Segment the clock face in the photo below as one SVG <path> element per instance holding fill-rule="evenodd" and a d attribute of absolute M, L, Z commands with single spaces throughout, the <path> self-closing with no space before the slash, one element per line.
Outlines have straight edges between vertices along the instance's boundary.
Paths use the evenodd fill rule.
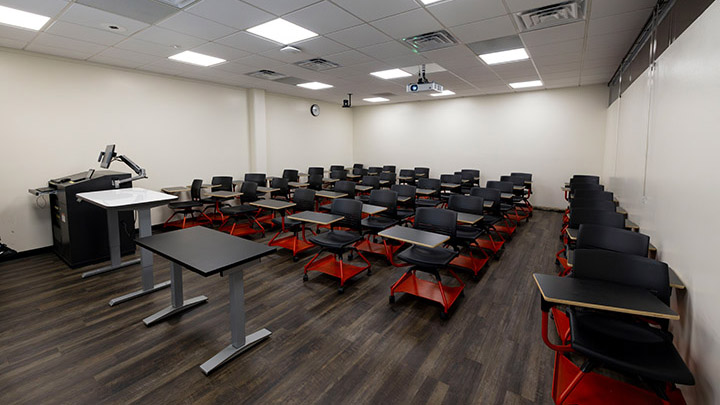
<path fill-rule="evenodd" d="M 320 113 L 320 109 L 318 105 L 317 104 L 313 104 L 310 109 L 311 114 L 314 116 L 318 116 Z"/>

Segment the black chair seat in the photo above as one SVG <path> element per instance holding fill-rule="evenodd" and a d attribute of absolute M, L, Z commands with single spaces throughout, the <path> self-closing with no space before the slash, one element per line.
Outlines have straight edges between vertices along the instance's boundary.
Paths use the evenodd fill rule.
<path fill-rule="evenodd" d="M 510 204 L 501 203 L 500 206 L 500 210 L 503 211 L 508 211 L 514 208 L 514 206 Z"/>
<path fill-rule="evenodd" d="M 431 199 L 416 199 L 415 202 L 416 206 L 421 207 L 435 207 L 440 204 L 441 204 L 441 200 Z"/>
<path fill-rule="evenodd" d="M 356 199 L 363 202 L 364 203 L 368 203 L 370 198 L 370 196 L 368 195 L 360 195 L 356 197 Z"/>
<path fill-rule="evenodd" d="M 229 200 L 233 198 L 234 197 L 210 197 L 206 198 L 202 198 L 200 201 L 204 204 L 214 204 L 217 202 L 221 202 Z"/>
<path fill-rule="evenodd" d="M 467 241 L 473 241 L 482 235 L 482 231 L 476 228 L 465 226 L 458 226 L 456 232 L 456 238 L 460 240 Z"/>
<path fill-rule="evenodd" d="M 290 230 L 294 230 L 294 228 L 298 228 L 302 225 L 302 221 L 292 220 L 294 219 L 285 218 L 284 225 L 286 229 Z M 278 217 L 271 219 L 271 221 L 274 225 L 278 226 L 282 226 L 282 218 Z"/>
<path fill-rule="evenodd" d="M 591 311 L 568 308 L 571 331 L 571 343 L 574 350 L 586 356 L 598 360 L 610 368 L 658 381 L 689 385 L 694 385 L 694 378 L 672 343 L 672 334 L 634 321 L 629 317 L 622 317 Z"/>
<path fill-rule="evenodd" d="M 494 225 L 502 220 L 502 218 L 496 216 L 490 215 L 484 215 L 482 221 L 485 225 L 490 226 Z"/>
<path fill-rule="evenodd" d="M 223 214 L 232 216 L 233 215 L 248 214 L 256 212 L 259 209 L 253 206 L 247 205 L 241 204 L 243 205 L 230 206 L 221 208 L 220 211 Z"/>
<path fill-rule="evenodd" d="M 395 225 L 399 222 L 398 221 L 390 218 L 378 216 L 372 216 L 365 218 L 361 221 L 361 225 L 365 228 L 367 228 L 373 231 L 380 231 Z"/>
<path fill-rule="evenodd" d="M 404 261 L 415 265 L 422 268 L 434 268 L 446 266 L 459 254 L 455 251 L 439 247 L 434 248 L 430 248 L 419 246 L 413 246 L 398 254 L 398 258 Z"/>
<path fill-rule="evenodd" d="M 198 207 L 202 207 L 204 204 L 200 201 L 196 201 L 191 200 L 187 201 L 184 201 L 172 202 L 168 204 L 168 207 L 172 209 L 188 209 Z"/>
<path fill-rule="evenodd" d="M 309 237 L 309 241 L 317 245 L 331 249 L 341 249 L 362 239 L 361 235 L 355 232 L 336 230 L 331 230 L 331 231 L 313 236 Z"/>

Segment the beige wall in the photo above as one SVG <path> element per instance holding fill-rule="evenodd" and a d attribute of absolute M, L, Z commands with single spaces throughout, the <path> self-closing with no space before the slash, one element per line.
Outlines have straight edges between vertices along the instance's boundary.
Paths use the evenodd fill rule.
<path fill-rule="evenodd" d="M 607 86 L 594 86 L 487 96 L 355 108 L 354 143 L 354 160 L 369 165 L 397 164 L 398 168 L 430 167 L 432 178 L 464 168 L 481 169 L 483 183 L 513 171 L 533 173 L 534 205 L 559 208 L 566 204 L 559 187 L 574 173 L 601 173 L 602 169 L 607 105 Z"/>
<path fill-rule="evenodd" d="M 608 131 L 606 145 L 617 145 L 606 149 L 604 180 L 617 195 L 621 203 L 658 248 L 660 259 L 668 263 L 680 276 L 687 286 L 687 290 L 674 292 L 674 307 L 680 312 L 681 320 L 672 324 L 676 345 L 695 375 L 697 385 L 684 390 L 689 403 L 706 404 L 720 403 L 720 293 L 720 273 L 716 267 L 715 251 L 719 241 L 720 218 L 713 209 L 720 196 L 717 185 L 717 176 L 720 171 L 719 151 L 720 105 L 720 53 L 717 49 L 717 39 L 720 33 L 720 5 L 716 1 L 660 57 L 654 72 L 647 71 L 609 108 L 608 121 L 617 121 L 617 129 Z"/>

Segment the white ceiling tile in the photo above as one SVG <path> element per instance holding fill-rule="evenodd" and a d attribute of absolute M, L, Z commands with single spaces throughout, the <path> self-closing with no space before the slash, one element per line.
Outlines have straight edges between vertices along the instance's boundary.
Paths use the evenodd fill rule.
<path fill-rule="evenodd" d="M 23 49 L 28 43 L 28 41 L 19 40 L 8 38 L 7 38 L 0 36 L 0 47 L 12 48 L 19 49 Z"/>
<path fill-rule="evenodd" d="M 279 15 L 283 15 L 318 2 L 320 0 L 243 0 L 246 2 L 273 14 Z"/>
<path fill-rule="evenodd" d="M 428 6 L 427 9 L 447 27 L 457 26 L 504 15 L 506 14 L 506 10 L 501 0 L 453 0 Z"/>
<path fill-rule="evenodd" d="M 552 73 L 566 72 L 577 71 L 579 72 L 580 68 L 580 62 L 571 62 L 569 63 L 558 64 L 548 65 L 538 65 L 537 68 L 538 72 L 542 75 Z"/>
<path fill-rule="evenodd" d="M 107 48 L 105 46 L 83 41 L 76 40 L 47 33 L 39 33 L 37 37 L 32 41 L 32 45 L 36 45 L 70 50 L 85 54 L 95 54 Z"/>
<path fill-rule="evenodd" d="M 465 43 L 469 43 L 507 36 L 516 34 L 516 30 L 510 17 L 506 15 L 453 27 L 449 29 L 459 40 Z"/>
<path fill-rule="evenodd" d="M 147 64 L 156 63 L 164 59 L 165 58 L 160 57 L 118 48 L 108 48 L 93 57 L 89 60 L 94 61 L 96 57 L 106 58 L 119 59 L 135 62 L 139 66 Z"/>
<path fill-rule="evenodd" d="M 203 0 L 185 10 L 188 12 L 237 29 L 246 29 L 258 25 L 276 18 L 273 14 L 268 13 L 255 7 L 237 0 Z"/>
<path fill-rule="evenodd" d="M 327 59 L 346 67 L 358 64 L 369 62 L 373 60 L 372 58 L 357 51 L 353 50 L 349 50 L 343 52 L 327 55 Z"/>
<path fill-rule="evenodd" d="M 604 0 L 600 1 L 593 1 L 590 18 L 593 19 L 635 11 L 643 9 L 652 9 L 658 1 L 656 0 L 634 0 L 630 1 L 624 0 Z M 650 10 L 646 12 L 650 15 Z"/>
<path fill-rule="evenodd" d="M 285 64 L 284 62 L 279 61 L 272 59 L 259 55 L 249 55 L 251 56 L 244 57 L 237 60 L 237 62 L 246 65 L 258 68 L 259 69 L 268 69 L 272 70 Z"/>
<path fill-rule="evenodd" d="M 337 53 L 349 50 L 349 48 L 335 41 L 321 36 L 318 36 L 292 45 L 307 53 L 319 56 L 323 56 Z"/>
<path fill-rule="evenodd" d="M 548 73 L 544 73 L 540 75 L 541 80 L 545 83 L 552 80 L 559 80 L 571 78 L 579 79 L 580 75 L 580 69 L 575 70 L 560 72 Z"/>
<path fill-rule="evenodd" d="M 116 58 L 105 56 L 97 55 L 87 59 L 90 62 L 98 63 L 112 66 L 129 68 L 134 69 L 140 67 L 146 63 L 138 62 L 133 60 Z"/>
<path fill-rule="evenodd" d="M 262 56 L 287 63 L 292 63 L 312 58 L 312 55 L 303 52 L 297 53 L 288 53 L 280 51 L 280 49 L 272 49 L 259 54 Z"/>
<path fill-rule="evenodd" d="M 633 29 L 602 35 L 596 35 L 588 36 L 587 43 L 587 49 L 590 51 L 594 51 L 600 49 L 619 49 L 626 51 L 629 49 L 638 33 L 638 30 Z"/>
<path fill-rule="evenodd" d="M 571 77 L 558 79 L 548 80 L 543 82 L 545 88 L 557 88 L 568 87 L 579 86 L 579 76 L 577 77 Z"/>
<path fill-rule="evenodd" d="M 133 51 L 161 57 L 167 57 L 178 53 L 180 50 L 173 47 L 137 39 L 133 38 L 129 38 L 122 42 L 115 45 L 116 48 L 119 48 Z"/>
<path fill-rule="evenodd" d="M 259 70 L 255 67 L 244 64 L 234 61 L 226 63 L 217 66 L 217 69 L 230 72 L 235 74 L 242 75 L 254 71 Z"/>
<path fill-rule="evenodd" d="M 522 61 L 489 66 L 489 69 L 495 72 L 502 77 L 503 74 L 508 75 L 510 74 L 515 75 L 524 75 L 537 74 L 534 64 L 529 60 L 527 61 Z"/>
<path fill-rule="evenodd" d="M 334 2 L 351 13 L 365 21 L 372 21 L 396 14 L 411 10 L 419 7 L 418 3 L 411 0 L 395 0 L 391 1 L 385 0 L 334 0 Z"/>
<path fill-rule="evenodd" d="M 154 26 L 153 26 L 145 30 L 134 35 L 135 38 L 168 46 L 177 46 L 181 49 L 189 49 L 200 45 L 206 42 L 206 40 L 183 34 L 170 30 Z"/>
<path fill-rule="evenodd" d="M 587 76 L 583 75 L 582 77 L 581 75 L 581 85 L 602 84 L 607 84 L 607 82 L 612 78 L 608 75 L 597 75 Z"/>
<path fill-rule="evenodd" d="M 533 60 L 537 63 L 541 65 L 559 64 L 564 63 L 580 62 L 583 56 L 579 53 L 564 53 L 566 54 L 561 54 L 545 56 L 541 56 L 533 57 Z"/>
<path fill-rule="evenodd" d="M 93 52 L 89 52 L 80 50 L 76 50 L 65 48 L 60 48 L 32 43 L 25 48 L 28 51 L 58 56 L 75 59 L 85 59 L 93 55 Z"/>
<path fill-rule="evenodd" d="M 74 39 L 86 41 L 108 46 L 111 46 L 127 38 L 126 37 L 115 33 L 99 29 L 92 28 L 77 24 L 60 21 L 55 21 L 45 32 Z"/>
<path fill-rule="evenodd" d="M 232 34 L 238 30 L 186 12 L 181 12 L 170 17 L 162 22 L 158 26 L 195 37 L 205 39 L 210 41 Z"/>
<path fill-rule="evenodd" d="M 559 0 L 505 0 L 511 12 L 525 11 L 528 10 L 542 7 L 560 2 Z M 602 0 L 600 1 L 606 1 Z"/>
<path fill-rule="evenodd" d="M 425 63 L 429 63 L 429 60 L 420 54 L 411 53 L 406 55 L 398 56 L 394 56 L 386 58 L 381 58 L 380 60 L 385 63 L 391 66 L 399 68 L 412 65 L 416 65 Z"/>
<path fill-rule="evenodd" d="M 409 48 L 396 41 L 391 41 L 357 49 L 358 51 L 377 59 L 382 59 L 397 56 L 407 55 L 414 53 Z"/>
<path fill-rule="evenodd" d="M 82 25 L 93 28 L 98 28 L 102 29 L 107 25 L 116 25 L 123 28 L 125 31 L 117 31 L 116 34 L 128 36 L 133 34 L 142 29 L 149 27 L 149 25 L 145 23 L 82 5 L 74 3 L 58 18 L 60 20 Z"/>
<path fill-rule="evenodd" d="M 0 24 L 0 38 L 9 39 L 18 41 L 22 41 L 26 42 L 32 40 L 37 34 L 37 32 L 8 26 Z"/>
<path fill-rule="evenodd" d="M 390 41 L 392 38 L 389 37 L 368 24 L 365 24 L 339 31 L 326 35 L 326 36 L 351 48 L 358 48 L 372 45 Z"/>
<path fill-rule="evenodd" d="M 263 52 L 275 48 L 283 47 L 282 46 L 272 41 L 266 40 L 251 34 L 244 31 L 239 32 L 231 35 L 214 41 L 215 42 L 253 53 Z"/>
<path fill-rule="evenodd" d="M 68 2 L 64 0 L 1 0 L 0 5 L 17 9 L 49 17 L 55 17 L 63 8 L 67 6 Z"/>
<path fill-rule="evenodd" d="M 629 30 L 634 30 L 638 34 L 649 17 L 651 9 L 645 9 L 643 10 L 635 11 L 591 20 L 588 33 L 589 36 L 608 34 L 615 32 Z"/>
<path fill-rule="evenodd" d="M 322 35 L 331 32 L 362 24 L 364 22 L 332 3 L 326 2 L 322 2 L 284 16 L 282 18 Z"/>
<path fill-rule="evenodd" d="M 197 47 L 191 49 L 192 51 L 212 56 L 221 58 L 229 61 L 241 58 L 249 55 L 250 53 L 238 49 L 213 42 L 209 42 L 204 44 Z"/>
<path fill-rule="evenodd" d="M 526 48 L 532 58 L 542 56 L 549 56 L 568 53 L 582 53 L 584 39 L 576 39 L 574 40 L 566 41 L 530 47 Z"/>
<path fill-rule="evenodd" d="M 175 75 L 185 71 L 182 64 L 176 62 L 168 59 L 164 59 L 155 63 L 145 65 L 138 67 L 138 69 L 156 73 L 159 73 L 169 75 Z"/>
<path fill-rule="evenodd" d="M 579 22 L 542 29 L 526 33 L 519 34 L 526 46 L 530 47 L 539 45 L 543 45 L 558 42 L 562 42 L 570 40 L 584 38 L 586 21 L 581 21 Z"/>
<path fill-rule="evenodd" d="M 401 39 L 423 34 L 439 30 L 444 27 L 424 9 L 420 8 L 372 22 L 371 25 L 379 29 L 390 36 L 397 39 Z"/>

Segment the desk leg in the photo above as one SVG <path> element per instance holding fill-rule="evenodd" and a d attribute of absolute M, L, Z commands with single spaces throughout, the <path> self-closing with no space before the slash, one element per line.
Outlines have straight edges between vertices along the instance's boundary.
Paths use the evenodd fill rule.
<path fill-rule="evenodd" d="M 113 209 L 107 209 L 107 222 L 110 254 L 111 260 L 111 264 L 82 274 L 82 278 L 87 278 L 96 275 L 119 269 L 134 264 L 140 263 L 141 259 L 135 259 L 125 262 L 121 262 L 121 249 L 120 236 L 118 224 L 118 211 Z"/>
<path fill-rule="evenodd" d="M 166 288 L 170 286 L 170 280 L 154 285 L 153 262 L 153 253 L 141 247 L 140 249 L 141 257 L 141 265 L 142 269 L 141 273 L 142 289 L 110 300 L 109 305 L 111 306 Z M 147 237 L 152 235 L 151 225 L 150 208 L 138 209 L 139 225 L 139 237 Z"/>
<path fill-rule="evenodd" d="M 171 316 L 189 309 L 197 305 L 207 302 L 208 298 L 203 295 L 186 300 L 183 299 L 182 267 L 178 263 L 172 262 L 171 265 L 171 306 L 168 307 L 142 320 L 146 326 L 150 326 L 158 322 L 162 321 Z"/>
<path fill-rule="evenodd" d="M 237 267 L 229 272 L 229 280 L 230 292 L 229 296 L 230 302 L 230 316 L 231 344 L 200 366 L 204 374 L 207 375 L 233 358 L 257 344 L 271 335 L 270 331 L 264 328 L 249 335 L 245 335 L 244 285 L 243 278 L 243 273 L 244 269 L 259 262 L 260 260 Z"/>

